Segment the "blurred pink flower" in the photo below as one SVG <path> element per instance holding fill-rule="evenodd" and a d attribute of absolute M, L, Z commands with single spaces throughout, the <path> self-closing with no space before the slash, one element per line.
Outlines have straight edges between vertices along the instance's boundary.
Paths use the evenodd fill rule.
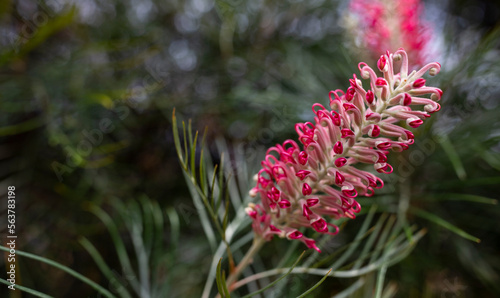
<path fill-rule="evenodd" d="M 432 37 L 432 29 L 420 18 L 424 9 L 423 4 L 418 0 L 399 1 L 395 0 L 352 0 L 350 4 L 350 10 L 357 17 L 359 26 L 358 31 L 364 44 L 372 54 L 385 52 L 387 50 L 393 50 L 402 46 L 407 50 L 413 65 L 422 65 L 428 55 L 426 46 Z"/>
<path fill-rule="evenodd" d="M 440 100 L 442 92 L 439 88 L 425 86 L 426 81 L 421 77 L 428 71 L 432 76 L 440 72 L 440 64 L 435 62 L 428 64 L 419 70 L 408 73 L 408 55 L 402 48 L 392 54 L 388 52 L 379 59 L 377 65 L 383 76 L 378 77 L 375 71 L 364 63 L 360 63 L 358 67 L 362 78 L 369 81 L 368 89 L 364 89 L 362 81 L 354 74 L 346 93 L 341 90 L 330 91 L 330 110 L 318 103 L 314 104 L 312 109 L 316 116 L 313 122 L 299 123 L 295 126 L 301 146 L 293 140 L 289 140 L 268 149 L 262 168 L 256 176 L 256 185 L 250 192 L 251 196 L 260 196 L 260 204 L 251 203 L 245 210 L 253 221 L 252 226 L 256 234 L 269 241 L 276 235 L 283 238 L 302 241 L 307 247 L 320 251 L 314 240 L 303 235 L 297 228 L 304 227 L 310 228 L 320 233 L 334 235 L 338 233 L 338 227 L 328 222 L 329 217 L 337 219 L 343 217 L 355 218 L 355 214 L 361 210 L 361 205 L 354 199 L 359 195 L 368 197 L 374 195 L 374 189 L 383 187 L 383 181 L 372 173 L 354 168 L 355 163 L 373 164 L 376 172 L 390 174 L 393 169 L 387 162 L 389 150 L 399 152 L 407 149 L 414 141 L 413 133 L 397 124 L 402 120 L 409 126 L 415 128 L 421 125 L 430 114 L 439 110 L 440 106 L 436 101 Z M 400 72 L 396 74 L 394 68 L 394 60 L 401 60 Z M 423 106 L 423 110 L 412 110 L 416 106 Z M 427 94 L 430 98 L 422 97 Z"/>

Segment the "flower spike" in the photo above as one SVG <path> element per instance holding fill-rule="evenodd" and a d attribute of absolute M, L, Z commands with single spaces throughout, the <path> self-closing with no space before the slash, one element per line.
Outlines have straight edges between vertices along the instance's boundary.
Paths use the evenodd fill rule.
<path fill-rule="evenodd" d="M 441 106 L 435 102 L 441 99 L 442 93 L 440 89 L 428 86 L 422 76 L 427 72 L 435 76 L 442 66 L 438 63 L 430 63 L 418 71 L 414 71 L 408 74 L 408 56 L 402 48 L 394 53 L 387 53 L 381 56 L 377 64 L 377 70 L 383 72 L 380 76 L 365 63 L 360 63 L 359 68 L 362 78 L 370 82 L 363 87 L 363 82 L 354 75 L 346 92 L 340 90 L 330 91 L 330 111 L 320 104 L 313 104 L 314 122 L 299 123 L 295 126 L 302 149 L 294 140 L 288 140 L 269 149 L 256 178 L 256 186 L 249 192 L 253 197 L 259 195 L 261 202 L 257 204 L 252 203 L 245 209 L 252 222 L 252 226 L 256 234 L 269 241 L 276 235 L 280 237 L 303 242 L 307 247 L 320 251 L 314 239 L 307 237 L 297 229 L 304 227 L 319 233 L 333 235 L 338 234 L 338 227 L 328 222 L 330 218 L 337 219 L 343 217 L 355 218 L 356 213 L 360 212 L 362 206 L 355 200 L 359 196 L 371 197 L 375 190 L 383 187 L 383 181 L 372 173 L 354 168 L 357 163 L 371 164 L 377 173 L 391 174 L 394 168 L 387 162 L 387 156 L 391 151 L 400 152 L 407 149 L 414 141 L 414 135 L 407 127 L 415 128 L 423 124 L 430 114 L 439 110 Z M 393 63 L 400 59 L 400 73 L 395 73 Z"/>

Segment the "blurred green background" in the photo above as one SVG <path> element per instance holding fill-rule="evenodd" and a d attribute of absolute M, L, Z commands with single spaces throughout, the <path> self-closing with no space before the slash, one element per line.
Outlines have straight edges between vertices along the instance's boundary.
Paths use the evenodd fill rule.
<path fill-rule="evenodd" d="M 327 104 L 329 90 L 346 88 L 360 61 L 374 63 L 367 49 L 356 47 L 344 21 L 348 8 L 347 1 L 254 1 L 62 0 L 1 0 L 0 8 L 0 174 L 2 202 L 6 202 L 7 184 L 16 186 L 18 249 L 55 260 L 81 273 L 106 288 L 112 287 L 81 243 L 82 236 L 92 242 L 110 268 L 126 283 L 115 248 L 116 244 L 95 211 L 97 205 L 114 219 L 127 251 L 134 252 L 134 241 L 124 231 L 131 213 L 121 213 L 111 206 L 124 202 L 123 209 L 137 210 L 137 202 L 145 202 L 165 215 L 164 233 L 155 234 L 162 251 L 152 266 L 156 280 L 171 297 L 198 297 L 201 293 L 211 259 L 206 253 L 209 247 L 182 175 L 173 144 L 171 115 L 175 106 L 178 118 L 191 119 L 195 130 L 207 129 L 207 144 L 215 163 L 219 162 L 221 140 L 225 140 L 228 150 L 225 154 L 236 163 L 244 161 L 246 176 L 255 173 L 266 148 L 295 135 L 294 122 L 312 120 L 311 105 L 316 102 Z M 443 66 L 441 74 L 428 80 L 443 90 L 442 110 L 416 133 L 415 149 L 424 152 L 425 158 L 410 165 L 409 176 L 396 170 L 393 178 L 383 177 L 389 186 L 382 196 L 370 198 L 393 212 L 397 204 L 384 194 L 407 192 L 411 205 L 428 213 L 408 213 L 408 220 L 429 231 L 408 258 L 388 270 L 386 281 L 397 285 L 397 297 L 491 297 L 500 295 L 500 210 L 496 204 L 500 182 L 500 4 L 496 1 L 428 1 L 424 15 L 434 30 L 436 58 Z M 59 270 L 18 256 L 17 283 L 57 297 L 97 297 L 93 289 Z M 331 279 L 315 292 L 318 297 L 329 297 L 347 287 L 348 282 Z M 466 240 L 438 224 L 439 218 L 481 239 L 481 243 Z M 287 242 L 279 241 L 264 254 L 270 261 Z M 0 297 L 26 297 L 0 286 Z M 0 220 L 6 218 L 6 204 L 2 203 Z M 397 170 L 401 162 L 396 155 L 392 163 Z M 312 285 L 316 280 L 304 278 L 304 283 Z M 1 224 L 0 229 L 6 235 L 6 224 Z"/>

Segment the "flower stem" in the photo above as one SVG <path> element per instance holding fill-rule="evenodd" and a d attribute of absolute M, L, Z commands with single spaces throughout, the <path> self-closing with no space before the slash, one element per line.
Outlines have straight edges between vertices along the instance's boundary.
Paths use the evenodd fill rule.
<path fill-rule="evenodd" d="M 229 288 L 229 293 L 230 291 L 231 293 L 233 284 L 237 281 L 237 279 L 243 270 L 252 262 L 254 255 L 258 253 L 258 252 L 262 247 L 266 241 L 261 237 L 257 235 L 255 235 L 252 245 L 245 255 L 241 261 L 236 267 L 234 271 L 229 275 L 227 280 L 226 283 L 227 284 Z"/>

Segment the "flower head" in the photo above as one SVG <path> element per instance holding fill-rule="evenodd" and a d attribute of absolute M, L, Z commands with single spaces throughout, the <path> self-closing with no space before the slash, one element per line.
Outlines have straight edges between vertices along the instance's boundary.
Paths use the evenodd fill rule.
<path fill-rule="evenodd" d="M 311 106 L 315 115 L 314 122 L 297 123 L 295 127 L 298 137 L 299 143 L 289 140 L 268 149 L 262 168 L 256 176 L 256 185 L 249 193 L 254 196 L 260 195 L 260 204 L 250 204 L 245 211 L 252 219 L 254 232 L 270 241 L 274 235 L 303 242 L 306 246 L 320 251 L 314 240 L 303 235 L 297 228 L 304 227 L 312 229 L 319 233 L 334 235 L 338 233 L 338 227 L 328 222 L 329 218 L 337 219 L 343 217 L 355 218 L 361 207 L 355 198 L 360 195 L 368 197 L 374 195 L 374 189 L 383 187 L 383 181 L 372 173 L 355 168 L 356 163 L 373 164 L 375 170 L 380 173 L 390 174 L 393 170 L 391 165 L 387 163 L 387 156 L 390 151 L 401 152 L 414 142 L 414 135 L 410 130 L 403 128 L 400 124 L 415 128 L 421 125 L 426 118 L 440 109 L 439 100 L 442 94 L 441 89 L 426 86 L 426 81 L 421 77 L 428 71 L 432 76 L 440 71 L 440 63 L 430 63 L 419 70 L 408 74 L 408 55 L 402 48 L 392 54 L 388 52 L 379 59 L 378 66 L 383 75 L 378 76 L 376 72 L 364 63 L 359 64 L 361 78 L 369 81 L 363 88 L 363 82 L 354 74 L 346 93 L 341 90 L 330 91 L 329 109 L 318 103 Z M 394 60 L 401 60 L 400 73 L 394 73 Z M 411 108 L 424 106 L 422 110 Z M 422 97 L 430 94 L 430 98 Z"/>
<path fill-rule="evenodd" d="M 364 45 L 373 53 L 379 53 L 383 52 L 387 49 L 394 49 L 399 46 L 403 46 L 410 54 L 413 65 L 421 65 L 427 56 L 427 46 L 432 36 L 432 31 L 430 27 L 425 25 L 421 18 L 423 10 L 423 4 L 418 0 L 401 1 L 391 0 L 352 0 L 350 4 L 351 15 L 355 16 L 357 32 L 352 35 L 359 36 Z"/>

